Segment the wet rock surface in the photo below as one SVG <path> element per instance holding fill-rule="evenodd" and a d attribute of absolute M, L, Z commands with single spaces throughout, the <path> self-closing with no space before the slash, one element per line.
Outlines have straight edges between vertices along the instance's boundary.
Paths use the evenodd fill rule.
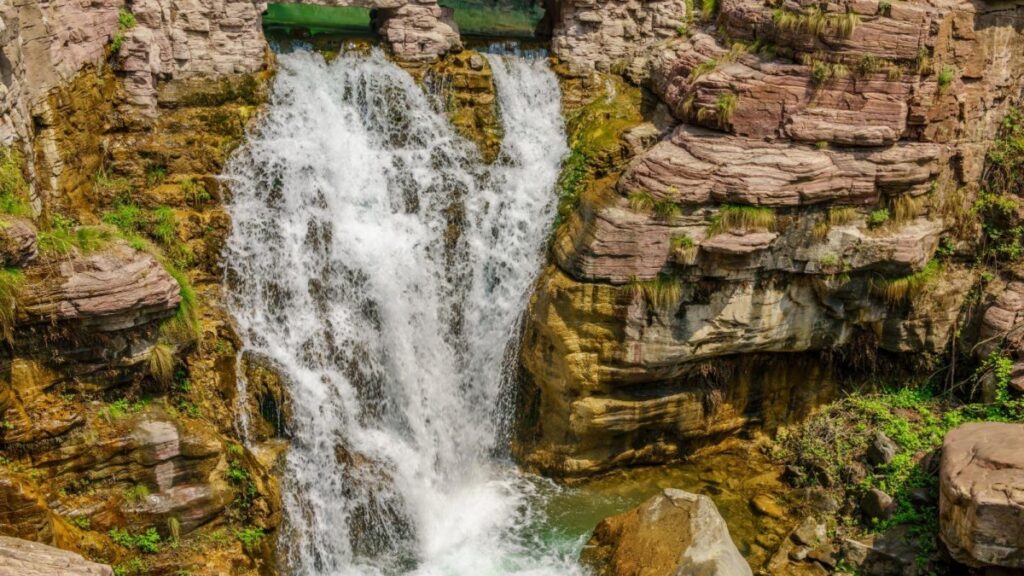
<path fill-rule="evenodd" d="M 650 576 L 692 573 L 719 576 L 740 576 L 753 573 L 733 543 L 727 528 L 713 502 L 707 497 L 675 489 L 665 489 L 662 493 L 653 497 L 634 510 L 603 520 L 597 527 L 580 560 L 603 576 Z"/>

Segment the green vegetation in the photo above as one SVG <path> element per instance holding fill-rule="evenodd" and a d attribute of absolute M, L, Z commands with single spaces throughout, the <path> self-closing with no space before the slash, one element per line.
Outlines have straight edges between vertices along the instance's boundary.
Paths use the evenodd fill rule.
<path fill-rule="evenodd" d="M 863 494 L 876 487 L 893 497 L 895 505 L 894 515 L 888 520 L 865 522 L 860 529 L 881 532 L 897 525 L 908 525 L 919 550 L 919 563 L 926 564 L 936 549 L 938 533 L 938 478 L 925 464 L 927 457 L 940 447 L 946 433 L 964 423 L 974 421 L 1024 421 L 1024 402 L 1010 398 L 1007 390 L 1012 362 L 995 352 L 971 378 L 976 380 L 991 374 L 996 379 L 997 399 L 991 403 L 963 403 L 930 385 L 886 389 L 879 393 L 854 394 L 828 406 L 796 428 L 780 435 L 777 456 L 799 473 L 798 484 L 820 485 L 841 493 L 855 506 Z M 862 464 L 875 431 L 881 431 L 897 445 L 898 451 L 890 463 L 878 465 L 872 470 Z M 847 517 L 845 529 L 857 529 L 857 520 Z M 927 493 L 927 498 L 913 498 L 914 493 Z"/>
<path fill-rule="evenodd" d="M 12 147 L 0 148 L 0 213 L 22 217 L 32 217 L 32 210 L 28 200 L 28 185 L 23 173 L 24 160 L 20 152 Z"/>
<path fill-rule="evenodd" d="M 235 535 L 242 544 L 244 549 L 249 552 L 254 552 L 265 535 L 263 529 L 255 527 L 248 527 L 241 530 L 236 531 Z"/>
<path fill-rule="evenodd" d="M 584 192 L 595 187 L 610 185 L 606 178 L 611 173 L 616 172 L 623 161 L 620 137 L 623 132 L 644 120 L 640 110 L 640 92 L 617 77 L 609 77 L 610 89 L 604 94 L 598 95 L 593 101 L 568 114 L 567 131 L 570 137 L 570 154 L 563 165 L 558 185 L 559 195 L 558 214 L 555 223 L 556 229 L 564 223 L 576 209 Z"/>
<path fill-rule="evenodd" d="M 725 204 L 721 206 L 713 218 L 709 227 L 709 234 L 713 235 L 735 230 L 757 230 L 774 231 L 776 224 L 776 215 L 772 208 Z"/>
<path fill-rule="evenodd" d="M 16 314 L 16 309 L 20 291 L 24 281 L 24 273 L 18 268 L 1 268 L 0 273 L 0 333 L 2 333 L 3 339 L 9 343 L 13 342 L 13 330 Z"/>
<path fill-rule="evenodd" d="M 939 89 L 941 93 L 950 85 L 957 75 L 957 69 L 953 66 L 947 65 L 942 68 L 938 74 L 937 79 Z"/>
<path fill-rule="evenodd" d="M 653 197 L 649 192 L 643 191 L 633 191 L 628 194 L 627 198 L 631 209 L 638 212 L 644 212 L 654 209 L 655 201 Z"/>
<path fill-rule="evenodd" d="M 719 63 L 717 59 L 709 59 L 699 64 L 693 68 L 691 70 L 688 77 L 689 82 L 692 83 L 702 76 L 716 69 Z"/>
<path fill-rule="evenodd" d="M 730 93 L 721 94 L 717 97 L 713 108 L 702 107 L 698 112 L 697 117 L 698 121 L 705 121 L 713 114 L 719 126 L 725 126 L 731 119 L 736 107 L 737 101 L 737 95 Z M 689 105 L 692 107 L 692 101 Z"/>
<path fill-rule="evenodd" d="M 70 522 L 77 527 L 82 530 L 89 530 L 91 525 L 91 521 L 89 517 L 85 516 L 77 516 L 70 518 Z"/>
<path fill-rule="evenodd" d="M 190 178 L 185 178 L 179 184 L 184 196 L 186 203 L 196 209 L 200 208 L 211 200 L 212 196 L 207 189 L 204 183 L 196 181 Z"/>
<path fill-rule="evenodd" d="M 143 533 L 135 535 L 124 529 L 110 529 L 109 534 L 110 538 L 117 544 L 126 548 L 135 549 L 147 553 L 153 554 L 159 552 L 161 538 L 155 528 L 151 527 Z"/>
<path fill-rule="evenodd" d="M 881 208 L 873 211 L 869 214 L 867 221 L 869 228 L 878 228 L 889 222 L 890 218 L 890 214 L 888 208 Z"/>
<path fill-rule="evenodd" d="M 137 484 L 124 490 L 123 494 L 126 501 L 132 504 L 138 503 L 146 499 L 151 494 L 147 486 L 143 484 Z"/>
<path fill-rule="evenodd" d="M 890 0 L 880 0 L 878 7 L 878 15 L 890 16 L 891 12 L 892 5 Z"/>
<path fill-rule="evenodd" d="M 917 296 L 937 278 L 941 272 L 942 266 L 938 260 L 932 260 L 920 271 L 901 278 L 884 278 L 874 279 L 871 284 L 871 290 L 874 295 L 884 298 L 890 304 L 900 304 L 913 299 Z"/>
<path fill-rule="evenodd" d="M 682 299 L 682 287 L 678 280 L 670 275 L 660 274 L 654 279 L 647 281 L 640 281 L 637 277 L 632 278 L 627 288 L 629 294 L 633 297 L 642 297 L 653 307 L 663 310 L 670 310 Z"/>
<path fill-rule="evenodd" d="M 701 9 L 702 17 L 706 20 L 712 20 L 715 15 L 718 11 L 718 0 L 702 0 L 701 5 Z"/>
<path fill-rule="evenodd" d="M 111 44 L 111 53 L 115 54 L 119 53 L 124 41 L 126 32 L 136 26 L 137 22 L 136 17 L 129 11 L 122 8 L 118 14 L 118 28 L 113 37 Z"/>
<path fill-rule="evenodd" d="M 834 63 L 818 59 L 812 57 L 804 58 L 805 65 L 811 66 L 811 81 L 814 86 L 821 86 L 834 80 L 845 78 L 849 75 L 849 69 L 844 65 L 840 63 Z"/>
<path fill-rule="evenodd" d="M 670 240 L 670 248 L 672 253 L 675 257 L 677 262 L 684 264 L 692 264 L 696 258 L 700 247 L 694 241 L 688 234 L 683 233 L 672 236 Z"/>
<path fill-rule="evenodd" d="M 141 412 L 147 404 L 145 401 L 141 401 L 132 402 L 125 398 L 122 398 L 111 403 L 99 410 L 98 414 L 105 419 L 109 424 L 128 416 Z"/>
<path fill-rule="evenodd" d="M 133 558 L 125 562 L 119 564 L 113 567 L 115 576 L 132 576 L 148 574 L 149 570 L 148 566 L 145 561 L 139 558 Z"/>
<path fill-rule="evenodd" d="M 1019 216 L 1021 207 L 1018 195 L 1024 187 L 1024 111 L 1015 108 L 1007 115 L 1002 124 L 999 137 L 988 152 L 982 188 L 969 214 L 980 221 L 982 243 L 978 259 L 984 263 L 1012 262 L 1020 259 L 1022 255 L 1022 241 L 1024 237 L 1024 223 Z"/>
<path fill-rule="evenodd" d="M 663 220 L 669 220 L 680 215 L 682 211 L 681 207 L 677 202 L 670 200 L 659 200 L 654 203 L 652 210 L 657 217 Z"/>
<path fill-rule="evenodd" d="M 780 8 L 773 10 L 773 21 L 779 30 L 820 35 L 826 32 L 848 38 L 860 23 L 860 18 L 856 13 L 848 11 L 842 14 L 826 13 L 816 6 L 806 12 L 796 12 Z"/>

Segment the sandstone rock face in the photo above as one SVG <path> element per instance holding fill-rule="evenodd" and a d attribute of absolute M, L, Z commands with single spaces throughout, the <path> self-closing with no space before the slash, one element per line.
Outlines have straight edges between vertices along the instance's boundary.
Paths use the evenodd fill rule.
<path fill-rule="evenodd" d="M 662 493 L 653 497 L 635 509 L 603 520 L 597 527 L 581 558 L 581 562 L 590 565 L 599 576 L 670 576 L 678 574 L 699 574 L 709 576 L 740 576 L 753 574 L 751 569 L 734 545 L 725 524 L 713 502 L 708 497 L 673 489 L 665 489 Z"/>
<path fill-rule="evenodd" d="M 40 266 L 29 271 L 24 294 L 19 304 L 19 324 L 31 324 L 76 321 L 83 327 L 98 331 L 115 331 L 138 326 L 171 316 L 180 302 L 180 286 L 151 255 L 134 250 L 125 245 L 117 244 L 106 250 L 78 258 Z"/>
<path fill-rule="evenodd" d="M 1024 424 L 976 423 L 963 425 L 947 434 L 944 442 L 940 478 L 940 534 L 955 560 L 972 566 L 997 566 L 1020 569 L 1024 567 Z"/>
<path fill-rule="evenodd" d="M 723 0 L 714 24 L 692 21 L 682 32 L 636 42 L 637 50 L 622 56 L 614 40 L 597 32 L 623 22 L 609 15 L 622 4 L 573 4 L 562 7 L 578 33 L 556 26 L 555 51 L 574 66 L 572 53 L 614 54 L 615 69 L 644 84 L 661 101 L 646 108 L 670 110 L 676 126 L 652 130 L 653 116 L 621 130 L 622 167 L 595 160 L 597 178 L 554 237 L 551 263 L 538 280 L 526 320 L 521 358 L 524 371 L 516 452 L 526 464 L 553 474 L 582 475 L 622 465 L 668 461 L 748 425 L 767 427 L 802 414 L 837 391 L 835 372 L 862 350 L 931 355 L 946 348 L 963 299 L 976 279 L 970 270 L 934 261 L 940 242 L 973 201 L 988 148 L 1007 109 L 1020 101 L 1024 68 L 1021 6 L 1002 3 L 915 1 L 879 13 L 878 4 L 854 3 L 824 7 L 821 30 L 804 29 L 812 5 L 787 1 L 776 9 L 755 0 Z M 1015 327 L 1020 310 L 1011 292 L 990 308 L 985 329 L 995 335 Z M 794 367 L 818 357 L 814 371 Z"/>
<path fill-rule="evenodd" d="M 560 58 L 568 62 L 577 71 L 597 70 L 606 71 L 614 64 L 622 64 L 659 41 L 675 36 L 686 14 L 686 3 L 682 0 L 646 0 L 638 2 L 626 2 L 619 0 L 567 0 L 563 2 L 549 3 L 549 12 L 554 12 L 554 24 L 552 50 Z"/>
<path fill-rule="evenodd" d="M 81 555 L 37 543 L 4 536 L 0 536 L 0 576 L 113 576 L 114 572 L 110 567 L 85 560 Z"/>

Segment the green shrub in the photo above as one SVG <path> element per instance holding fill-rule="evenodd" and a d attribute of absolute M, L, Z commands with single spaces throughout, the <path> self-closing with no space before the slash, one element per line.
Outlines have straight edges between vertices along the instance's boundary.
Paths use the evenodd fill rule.
<path fill-rule="evenodd" d="M 880 0 L 878 7 L 878 14 L 888 16 L 891 12 L 891 0 Z"/>
<path fill-rule="evenodd" d="M 114 528 L 109 531 L 110 538 L 117 544 L 126 548 L 137 549 L 143 552 L 154 554 L 158 552 L 161 539 L 156 529 L 151 527 L 141 534 L 133 535 L 127 530 Z"/>
<path fill-rule="evenodd" d="M 249 552 L 253 552 L 258 546 L 260 542 L 265 536 L 263 529 L 255 527 L 248 527 L 236 532 L 236 537 L 242 544 L 244 549 Z"/>
<path fill-rule="evenodd" d="M 946 65 L 941 70 L 938 75 L 937 80 L 940 91 L 944 91 L 949 86 L 956 76 L 957 70 L 954 66 Z"/>
<path fill-rule="evenodd" d="M 712 219 L 709 229 L 709 234 L 713 235 L 735 230 L 757 230 L 774 231 L 776 216 L 772 208 L 725 204 L 721 206 L 719 210 Z"/>
<path fill-rule="evenodd" d="M 666 220 L 679 216 L 681 212 L 681 208 L 679 204 L 670 200 L 659 200 L 653 204 L 653 211 L 656 216 L 661 219 Z"/>
<path fill-rule="evenodd" d="M 119 28 L 127 30 L 133 28 L 137 25 L 137 21 L 135 15 L 129 11 L 123 8 L 119 10 L 118 17 L 118 22 Z"/>
<path fill-rule="evenodd" d="M 888 208 L 881 208 L 871 212 L 868 217 L 867 223 L 870 228 L 878 228 L 890 221 L 890 214 Z"/>

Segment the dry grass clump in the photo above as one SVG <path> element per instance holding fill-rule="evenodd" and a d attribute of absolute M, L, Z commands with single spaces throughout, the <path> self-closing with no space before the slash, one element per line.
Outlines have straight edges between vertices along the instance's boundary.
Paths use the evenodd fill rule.
<path fill-rule="evenodd" d="M 764 207 L 743 206 L 726 204 L 721 206 L 718 213 L 713 217 L 708 233 L 713 235 L 735 230 L 755 230 L 774 231 L 776 224 L 776 216 L 773 209 Z"/>
<path fill-rule="evenodd" d="M 662 274 L 651 280 L 641 282 L 637 277 L 632 278 L 628 287 L 629 294 L 634 297 L 641 296 L 653 307 L 664 310 L 669 310 L 682 299 L 682 287 L 679 280 L 669 275 Z"/>
<path fill-rule="evenodd" d="M 889 279 L 874 279 L 871 284 L 871 290 L 874 295 L 883 298 L 888 303 L 894 305 L 901 304 L 912 300 L 922 293 L 941 273 L 942 267 L 938 260 L 932 260 L 920 271 L 904 277 Z"/>

